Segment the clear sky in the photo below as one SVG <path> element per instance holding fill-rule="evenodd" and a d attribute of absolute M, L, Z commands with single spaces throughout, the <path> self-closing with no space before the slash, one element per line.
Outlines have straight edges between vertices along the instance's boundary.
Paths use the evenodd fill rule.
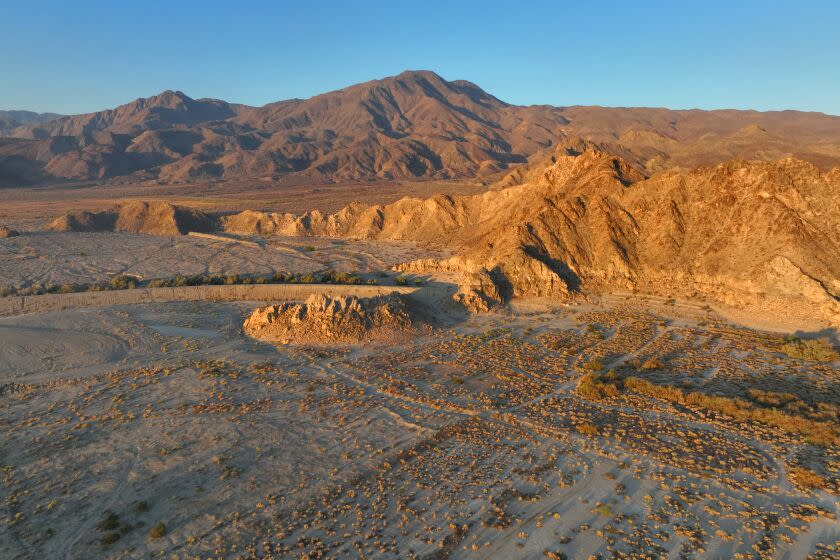
<path fill-rule="evenodd" d="M 676 108 L 736 108 L 813 110 L 840 115 L 840 0 L 778 0 L 562 1 L 504 2 L 492 0 L 343 1 L 89 0 L 0 0 L 0 108 L 75 113 L 104 109 L 168 89 L 181 90 L 193 97 L 212 97 L 254 105 L 295 97 L 304 97 L 412 69 L 432 69 L 447 79 L 469 79 L 503 100 L 518 104 L 653 106 Z"/>

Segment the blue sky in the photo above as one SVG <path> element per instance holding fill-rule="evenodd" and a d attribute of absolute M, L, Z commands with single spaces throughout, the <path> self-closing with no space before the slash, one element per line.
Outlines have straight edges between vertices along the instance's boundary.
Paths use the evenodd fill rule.
<path fill-rule="evenodd" d="M 437 1 L 217 1 L 213 0 L 75 1 L 0 0 L 0 108 L 77 113 L 107 108 L 168 89 L 179 89 L 193 97 L 212 97 L 254 105 L 295 97 L 304 97 L 410 69 L 432 69 L 448 79 L 469 79 L 505 101 L 520 104 L 651 106 L 678 108 L 736 108 L 813 110 L 840 115 L 840 1 L 709 0 L 562 2 Z"/>

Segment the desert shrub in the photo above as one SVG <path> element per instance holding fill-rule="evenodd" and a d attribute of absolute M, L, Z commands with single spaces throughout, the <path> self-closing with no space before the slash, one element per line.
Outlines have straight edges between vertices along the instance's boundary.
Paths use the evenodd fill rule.
<path fill-rule="evenodd" d="M 639 367 L 639 369 L 644 370 L 657 370 L 662 369 L 665 367 L 663 362 L 658 359 L 652 358 L 644 361 Z"/>
<path fill-rule="evenodd" d="M 109 281 L 109 287 L 114 290 L 127 289 L 131 289 L 135 288 L 137 283 L 135 278 L 123 274 L 119 274 L 112 277 Z"/>
<path fill-rule="evenodd" d="M 599 431 L 596 425 L 590 422 L 583 422 L 575 426 L 577 430 L 580 434 L 593 437 L 598 435 Z"/>
<path fill-rule="evenodd" d="M 602 516 L 606 517 L 610 517 L 613 515 L 613 511 L 611 507 L 607 504 L 602 504 L 595 508 L 595 512 Z"/>
<path fill-rule="evenodd" d="M 106 534 L 101 538 L 100 542 L 103 546 L 107 546 L 112 544 L 118 541 L 121 537 L 120 533 L 116 532 L 111 532 Z"/>
<path fill-rule="evenodd" d="M 155 539 L 161 538 L 161 537 L 165 536 L 166 532 L 166 528 L 163 522 L 159 522 L 154 525 L 151 529 L 149 533 L 150 538 Z"/>
<path fill-rule="evenodd" d="M 305 284 L 313 283 L 317 283 L 317 280 L 313 273 L 307 273 L 303 275 L 298 277 L 298 281 L 301 283 L 307 283 Z"/>
<path fill-rule="evenodd" d="M 312 252 L 316 250 L 316 247 L 312 245 L 305 245 L 303 248 L 304 251 L 308 252 Z"/>
<path fill-rule="evenodd" d="M 603 363 L 600 359 L 596 358 L 592 358 L 584 364 L 585 369 L 595 372 L 601 371 L 604 367 Z"/>
<path fill-rule="evenodd" d="M 404 276 L 399 276 L 395 278 L 395 283 L 398 285 L 404 286 L 408 284 L 408 279 Z"/>
<path fill-rule="evenodd" d="M 149 510 L 149 506 L 147 501 L 145 500 L 141 500 L 137 505 L 137 510 L 140 512 L 146 512 Z"/>
<path fill-rule="evenodd" d="M 59 288 L 57 293 L 63 293 L 61 294 L 72 293 L 76 291 L 77 291 L 75 286 L 71 284 L 62 284 Z"/>
<path fill-rule="evenodd" d="M 603 379 L 595 374 L 591 373 L 583 376 L 579 381 L 576 388 L 576 393 L 582 397 L 591 400 L 600 400 L 617 396 L 619 392 L 617 385 Z"/>
<path fill-rule="evenodd" d="M 827 338 L 801 340 L 793 338 L 781 346 L 781 351 L 785 354 L 793 358 L 811 361 L 826 362 L 840 360 L 840 355 L 831 343 Z"/>
<path fill-rule="evenodd" d="M 586 332 L 592 334 L 601 339 L 605 339 L 605 334 L 600 328 L 600 327 L 594 324 L 588 324 L 586 328 Z"/>
<path fill-rule="evenodd" d="M 118 529 L 119 525 L 119 516 L 115 513 L 108 511 L 102 521 L 98 525 L 97 523 L 97 528 L 102 531 L 110 531 Z"/>
<path fill-rule="evenodd" d="M 321 283 L 346 284 L 357 284 L 361 283 L 361 279 L 356 275 L 345 272 L 340 272 L 332 270 L 328 270 L 321 274 L 320 279 Z"/>

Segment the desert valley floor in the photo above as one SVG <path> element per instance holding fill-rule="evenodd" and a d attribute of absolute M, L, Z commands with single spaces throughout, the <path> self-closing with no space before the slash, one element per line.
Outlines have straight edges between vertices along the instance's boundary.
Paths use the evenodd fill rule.
<path fill-rule="evenodd" d="M 839 490 L 840 452 L 835 431 L 840 388 L 840 363 L 817 358 L 783 334 L 738 326 L 721 309 L 692 302 L 617 293 L 559 304 L 533 300 L 473 316 L 453 307 L 446 277 L 408 277 L 410 301 L 426 321 L 411 337 L 357 344 L 269 344 L 246 335 L 241 325 L 259 301 L 182 301 L 63 308 L 0 317 L 0 557 L 5 558 L 554 558 L 722 558 L 829 559 L 840 555 Z M 412 244 L 273 237 L 260 246 L 183 236 L 175 238 L 113 233 L 33 233 L 0 241 L 0 277 L 17 286 L 93 282 L 124 273 L 143 279 L 185 274 L 270 274 L 277 271 L 312 272 L 328 269 L 359 271 L 385 288 L 407 280 L 388 269 L 399 262 L 436 254 Z"/>

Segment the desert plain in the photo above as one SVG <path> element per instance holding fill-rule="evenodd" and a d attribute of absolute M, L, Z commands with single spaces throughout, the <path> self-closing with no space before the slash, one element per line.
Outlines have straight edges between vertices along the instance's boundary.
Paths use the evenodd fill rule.
<path fill-rule="evenodd" d="M 360 344 L 275 344 L 250 337 L 241 325 L 259 301 L 178 301 L 50 310 L 0 317 L 3 495 L 2 557 L 85 558 L 205 558 L 226 557 L 327 558 L 660 558 L 833 558 L 838 553 L 838 443 L 809 443 L 810 433 L 730 417 L 724 412 L 626 389 L 606 398 L 580 391 L 581 379 L 611 371 L 690 392 L 705 392 L 755 402 L 775 398 L 796 400 L 804 417 L 834 424 L 838 398 L 838 364 L 785 355 L 783 335 L 739 325 L 707 305 L 631 295 L 611 295 L 560 305 L 538 299 L 474 316 L 450 301 L 455 288 L 445 277 L 410 275 L 408 299 L 426 315 L 424 328 L 407 337 Z M 19 283 L 94 282 L 118 273 L 143 279 L 185 274 L 269 274 L 279 271 L 353 270 L 385 289 L 403 274 L 389 270 L 394 264 L 435 253 L 407 243 L 265 238 L 256 247 L 210 239 L 118 233 L 43 233 L 2 239 L 3 277 Z M 300 284 L 313 293 L 335 291 L 336 285 Z"/>
<path fill-rule="evenodd" d="M 251 109 L 169 92 L 98 114 L 59 118 L 33 127 L 15 127 L 0 144 L 0 166 L 7 165 L 0 218 L 0 558 L 98 558 L 679 559 L 704 558 L 822 560 L 840 557 L 840 358 L 840 220 L 837 117 L 813 114 L 520 107 L 507 105 L 470 83 L 412 72 L 308 99 Z M 383 111 L 368 121 L 357 103 Z"/>

